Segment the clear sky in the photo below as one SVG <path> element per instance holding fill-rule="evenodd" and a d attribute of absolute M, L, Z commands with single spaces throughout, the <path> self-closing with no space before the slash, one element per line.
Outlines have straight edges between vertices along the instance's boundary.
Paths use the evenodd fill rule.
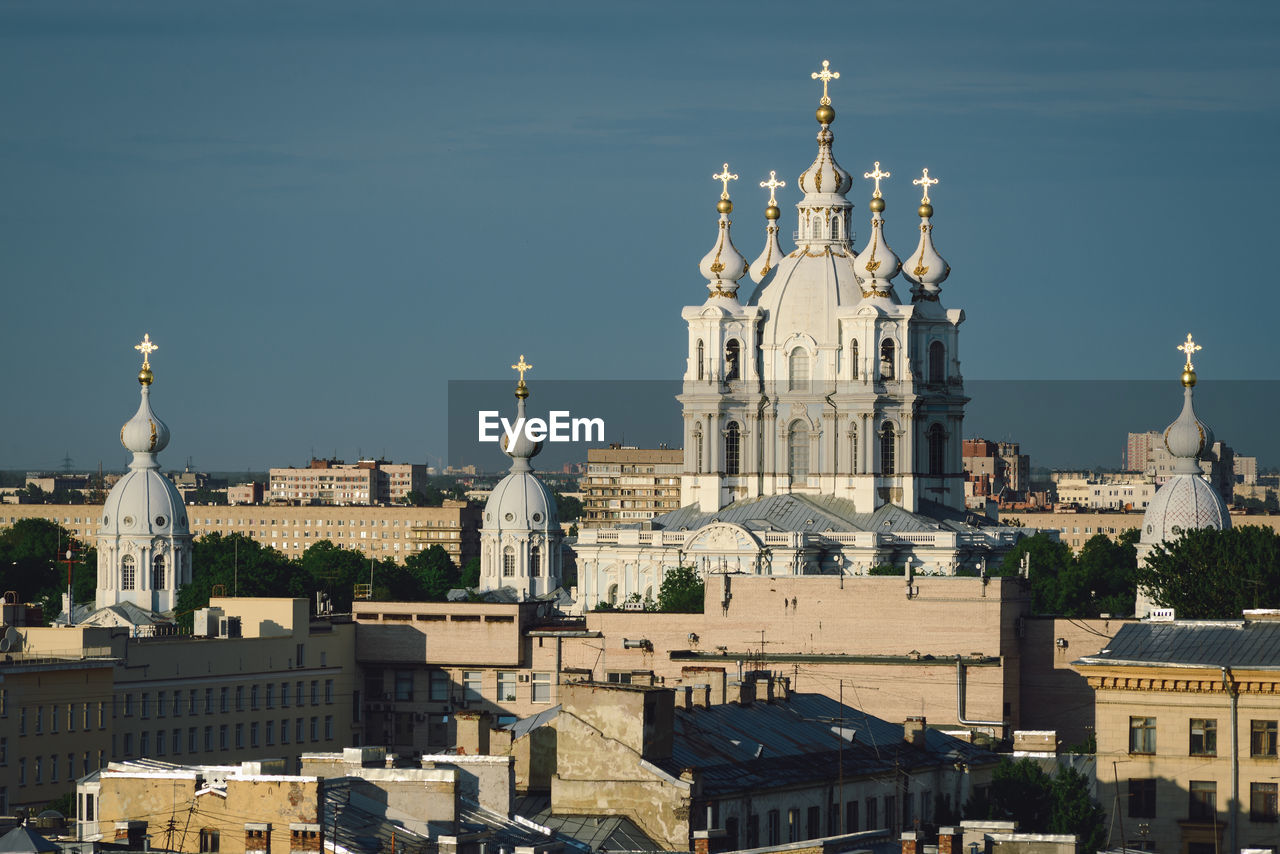
<path fill-rule="evenodd" d="M 967 312 L 960 352 L 968 379 L 1170 379 L 1170 404 L 1131 430 L 1161 427 L 1177 415 L 1178 341 L 1195 332 L 1201 381 L 1276 379 L 1273 206 L 1280 180 L 1280 6 L 1273 3 L 1184 2 L 636 3 L 160 2 L 13 0 L 0 4 L 0 335 L 5 351 L 0 468 L 54 468 L 68 452 L 79 467 L 126 464 L 115 435 L 136 407 L 136 344 L 147 331 L 158 344 L 153 404 L 174 432 L 164 463 L 224 471 L 304 462 L 310 453 L 420 461 L 445 455 L 447 381 L 504 378 L 520 352 L 536 366 L 529 379 L 673 379 L 682 372 L 686 333 L 679 310 L 707 295 L 696 264 L 716 238 L 714 173 L 726 159 L 736 173 L 734 241 L 752 259 L 763 242 L 761 179 L 779 171 L 785 235 L 794 227 L 795 178 L 813 160 L 817 85 L 808 77 L 826 57 L 842 77 L 832 88 L 836 159 L 855 176 L 883 162 L 889 243 L 905 258 L 916 244 L 913 178 L 924 165 L 937 177 L 934 243 L 953 267 L 942 301 Z M 869 189 L 859 178 L 851 195 L 862 240 Z"/>

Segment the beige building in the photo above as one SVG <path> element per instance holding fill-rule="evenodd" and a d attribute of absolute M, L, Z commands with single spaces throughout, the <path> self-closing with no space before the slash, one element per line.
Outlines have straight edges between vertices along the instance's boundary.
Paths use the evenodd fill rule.
<path fill-rule="evenodd" d="M 1090 477 L 1062 478 L 1057 481 L 1056 488 L 1059 503 L 1075 505 L 1080 508 L 1094 511 L 1105 510 L 1125 511 L 1132 510 L 1145 510 L 1153 498 L 1158 487 L 1155 482 L 1138 477 L 1129 480 L 1097 479 Z"/>
<path fill-rule="evenodd" d="M 680 479 L 683 463 L 683 450 L 641 449 L 632 447 L 613 446 L 602 449 L 588 449 L 587 475 L 580 482 L 584 494 L 584 527 L 596 527 L 652 518 L 680 507 Z"/>
<path fill-rule="evenodd" d="M 1000 512 L 1001 522 L 1006 524 L 1011 520 L 1017 520 L 1026 527 L 1059 532 L 1059 538 L 1077 552 L 1091 536 L 1101 533 L 1115 539 L 1127 530 L 1142 528 L 1144 515 L 1140 512 L 1042 512 L 1018 510 Z M 1280 514 L 1236 515 L 1232 514 L 1232 524 L 1236 527 L 1254 525 L 1268 527 L 1280 532 Z"/>
<path fill-rule="evenodd" d="M 468 502 L 446 499 L 441 507 L 377 506 L 253 506 L 187 505 L 190 531 L 196 537 L 211 533 L 227 534 L 237 533 L 283 552 L 287 557 L 299 558 L 307 548 L 322 539 L 379 559 L 401 561 L 410 554 L 440 544 L 459 568 L 479 553 L 479 531 L 482 509 Z M 68 528 L 81 542 L 94 543 L 102 517 L 102 505 L 5 505 L 0 515 L 0 529 L 24 518 L 46 518 Z"/>
<path fill-rule="evenodd" d="M 335 459 L 312 459 L 308 467 L 302 468 L 270 468 L 266 499 L 272 502 L 308 505 L 366 505 L 402 502 L 412 491 L 423 492 L 427 484 L 428 468 L 425 464 L 393 464 L 380 460 L 361 460 L 354 464 L 347 464 Z"/>
<path fill-rule="evenodd" d="M 1243 621 L 1136 622 L 1121 629 L 1102 651 L 1074 662 L 1096 692 L 1098 800 L 1123 830 L 1124 847 L 1182 854 L 1207 854 L 1248 849 L 1274 850 L 1277 840 L 1277 791 L 1280 781 L 1277 750 L 1280 715 L 1280 628 L 1276 612 L 1246 614 Z"/>
<path fill-rule="evenodd" d="M 306 599 L 214 598 L 210 605 L 239 620 L 242 637 L 136 636 L 127 628 L 84 626 L 67 628 L 15 627 L 20 642 L 0 669 L 1 700 L 0 744 L 9 762 L 0 764 L 0 785 L 14 805 L 47 801 L 61 794 L 73 780 L 109 761 L 144 758 L 219 763 L 229 760 L 284 758 L 292 770 L 303 753 L 364 742 L 362 686 L 355 663 L 355 625 L 348 623 L 310 619 Z"/>

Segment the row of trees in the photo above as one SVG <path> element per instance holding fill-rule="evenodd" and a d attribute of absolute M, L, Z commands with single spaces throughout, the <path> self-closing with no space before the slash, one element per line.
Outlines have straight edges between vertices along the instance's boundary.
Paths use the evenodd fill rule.
<path fill-rule="evenodd" d="M 1074 617 L 1097 617 L 1103 613 L 1124 616 L 1132 615 L 1135 608 L 1138 529 L 1131 529 L 1122 533 L 1116 542 L 1101 533 L 1087 540 L 1078 555 L 1064 542 L 1042 533 L 1021 540 L 989 574 L 997 576 L 1017 576 L 1028 557 L 1033 613 Z"/>

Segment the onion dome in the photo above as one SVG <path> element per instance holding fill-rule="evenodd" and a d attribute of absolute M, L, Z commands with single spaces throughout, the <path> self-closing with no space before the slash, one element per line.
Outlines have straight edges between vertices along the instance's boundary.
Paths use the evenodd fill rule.
<path fill-rule="evenodd" d="M 731 221 L 728 216 L 734 208 L 727 189 L 729 180 L 737 180 L 738 175 L 729 173 L 727 162 L 721 174 L 712 176 L 723 183 L 723 189 L 717 208 L 719 215 L 719 235 L 715 245 L 700 262 L 699 269 L 708 280 L 708 287 L 712 297 L 726 297 L 735 298 L 738 287 L 737 281 L 746 273 L 746 260 L 733 245 L 730 233 Z"/>
<path fill-rule="evenodd" d="M 921 219 L 920 229 L 921 235 L 917 249 L 902 265 L 903 276 L 912 283 L 913 301 L 924 300 L 936 301 L 940 292 L 940 284 L 949 276 L 950 268 L 934 247 L 931 236 L 933 208 L 929 196 L 929 187 L 939 182 L 937 178 L 930 178 L 927 167 L 923 172 L 922 178 L 913 180 L 913 184 L 923 187 L 923 196 L 918 212 Z"/>
<path fill-rule="evenodd" d="M 1164 432 L 1165 445 L 1174 459 L 1173 476 L 1157 490 L 1144 515 L 1140 542 L 1148 547 L 1167 540 L 1175 539 L 1185 530 L 1206 528 L 1225 529 L 1232 527 L 1225 501 L 1204 477 L 1198 461 L 1199 456 L 1212 444 L 1212 434 L 1194 413 L 1193 394 L 1196 378 L 1191 355 L 1201 349 L 1188 334 L 1186 342 L 1178 348 L 1187 355 L 1182 376 L 1184 401 L 1182 410 L 1177 419 Z"/>
<path fill-rule="evenodd" d="M 170 438 L 169 427 L 155 415 L 150 406 L 149 397 L 153 376 L 149 363 L 149 355 L 158 348 L 146 334 L 143 342 L 135 347 L 145 356 L 138 378 L 141 388 L 141 398 L 139 408 L 132 418 L 122 426 L 120 440 L 125 449 L 135 453 L 134 463 L 144 464 L 148 467 L 158 467 L 153 456 L 168 445 Z"/>
<path fill-rule="evenodd" d="M 837 164 L 832 155 L 833 134 L 829 128 L 835 117 L 828 91 L 828 85 L 831 80 L 839 79 L 839 73 L 829 70 L 829 61 L 824 59 L 822 71 L 812 73 L 812 79 L 823 81 L 823 94 L 815 116 L 820 126 L 817 138 L 819 149 L 814 163 L 800 176 L 798 185 L 807 196 L 813 194 L 833 194 L 842 196 L 852 188 L 852 176 Z"/>
<path fill-rule="evenodd" d="M 760 187 L 770 189 L 769 204 L 765 212 L 766 222 L 766 235 L 764 248 L 756 260 L 752 262 L 748 271 L 752 280 L 758 284 L 775 268 L 782 254 L 778 241 L 778 221 L 781 212 L 776 203 L 776 189 L 785 186 L 785 182 L 776 179 L 776 171 L 771 170 L 769 181 L 760 181 Z"/>
<path fill-rule="evenodd" d="M 880 170 L 880 162 L 876 160 L 874 171 L 865 173 L 863 177 L 874 180 L 875 188 L 869 206 L 872 213 L 871 225 L 872 231 L 866 248 L 859 253 L 854 263 L 854 269 L 865 297 L 893 295 L 891 280 L 901 271 L 902 263 L 888 245 L 883 233 L 885 203 L 882 197 L 879 184 L 882 179 L 891 177 L 891 173 Z"/>
<path fill-rule="evenodd" d="M 509 442 L 505 433 L 500 442 L 501 449 L 513 460 L 510 472 L 515 473 L 532 472 L 532 466 L 529 461 L 541 451 L 543 442 L 531 440 L 523 428 L 526 421 L 526 403 L 529 393 L 523 374 L 532 368 L 521 354 L 519 362 L 511 368 L 521 373 L 515 394 L 517 401 L 517 418 L 515 423 L 518 427 L 514 441 Z"/>

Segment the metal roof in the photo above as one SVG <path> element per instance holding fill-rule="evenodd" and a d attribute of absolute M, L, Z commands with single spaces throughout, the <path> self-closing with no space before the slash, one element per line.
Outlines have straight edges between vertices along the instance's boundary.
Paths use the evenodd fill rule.
<path fill-rule="evenodd" d="M 513 809 L 515 813 L 554 831 L 560 839 L 577 843 L 574 847 L 620 854 L 624 852 L 657 852 L 665 850 L 644 833 L 630 818 L 620 815 L 596 814 L 579 815 L 553 814 L 550 808 L 550 797 L 546 795 L 527 795 L 516 799 Z"/>
<path fill-rule="evenodd" d="M 1218 668 L 1224 666 L 1245 669 L 1263 669 L 1280 668 L 1280 622 L 1214 621 L 1176 621 L 1167 623 L 1149 622 L 1125 624 L 1107 646 L 1097 654 L 1081 658 L 1077 663 L 1087 665 L 1109 664 L 1194 666 Z"/>
<path fill-rule="evenodd" d="M 553 721 L 559 714 L 562 706 L 558 704 L 552 707 L 540 711 L 534 715 L 516 721 L 507 727 L 511 732 L 513 741 L 528 735 L 532 731 Z"/>
<path fill-rule="evenodd" d="M 883 505 L 870 513 L 856 511 L 853 501 L 828 495 L 783 494 L 737 501 L 715 512 L 703 512 L 698 504 L 690 505 L 654 518 L 651 527 L 672 530 L 694 530 L 718 521 L 733 523 L 752 530 L 798 531 L 811 533 L 873 531 L 913 532 L 973 530 L 974 526 L 965 523 L 965 515 L 933 502 L 921 502 L 922 513 L 913 513 L 893 504 Z"/>
<path fill-rule="evenodd" d="M 676 709 L 672 758 L 657 763 L 676 776 L 686 767 L 701 771 L 705 793 L 716 794 L 833 779 L 842 773 L 847 777 L 873 776 L 912 768 L 952 764 L 959 759 L 968 763 L 997 762 L 995 754 L 935 730 L 927 730 L 924 748 L 905 743 L 903 727 L 817 694 L 792 694 L 787 700 L 759 701 L 747 706 L 731 703 L 704 708 Z"/>

